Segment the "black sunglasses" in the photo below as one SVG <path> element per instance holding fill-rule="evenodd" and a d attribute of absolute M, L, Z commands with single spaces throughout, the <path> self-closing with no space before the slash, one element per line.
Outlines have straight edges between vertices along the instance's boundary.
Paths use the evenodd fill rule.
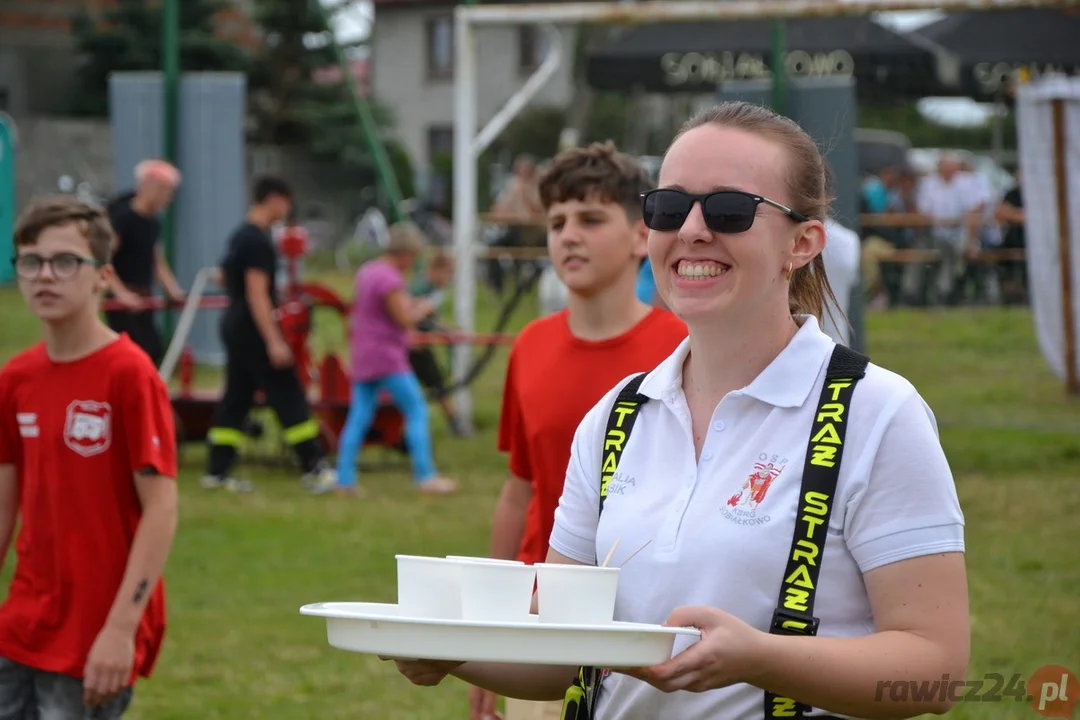
<path fill-rule="evenodd" d="M 650 229 L 658 231 L 671 231 L 680 229 L 690 213 L 695 202 L 700 202 L 705 223 L 714 232 L 732 234 L 745 232 L 751 228 L 754 222 L 758 205 L 763 203 L 780 210 L 797 222 L 809 221 L 808 217 L 768 198 L 736 190 L 720 190 L 705 194 L 691 194 L 679 189 L 661 188 L 642 193 L 644 223 Z"/>

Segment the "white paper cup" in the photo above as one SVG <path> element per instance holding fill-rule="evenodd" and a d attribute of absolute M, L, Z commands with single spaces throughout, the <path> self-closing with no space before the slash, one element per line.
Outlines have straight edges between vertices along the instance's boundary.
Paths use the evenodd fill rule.
<path fill-rule="evenodd" d="M 398 613 L 402 617 L 459 620 L 462 616 L 460 600 L 460 563 L 443 558 L 405 555 L 397 555 Z"/>
<path fill-rule="evenodd" d="M 530 612 L 536 573 L 532 566 L 522 563 L 457 561 L 460 574 L 460 599 L 463 619 L 469 621 L 516 623 L 530 623 Z"/>
<path fill-rule="evenodd" d="M 539 622 L 547 624 L 605 625 L 613 623 L 619 576 L 619 567 L 602 567 L 577 565 L 540 563 L 536 565 Z"/>
<path fill-rule="evenodd" d="M 463 556 L 458 556 L 448 555 L 445 559 L 460 562 L 470 562 L 490 564 L 515 565 L 524 565 L 523 561 L 490 558 Z"/>

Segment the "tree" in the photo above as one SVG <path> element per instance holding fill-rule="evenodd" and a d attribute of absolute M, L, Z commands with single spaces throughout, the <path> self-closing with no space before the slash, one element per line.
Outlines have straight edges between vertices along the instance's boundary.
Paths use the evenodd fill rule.
<path fill-rule="evenodd" d="M 92 12 L 84 8 L 73 22 L 72 30 L 78 50 L 83 58 L 72 102 L 72 112 L 77 115 L 104 116 L 108 114 L 108 78 L 111 73 L 119 71 L 160 71 L 162 64 L 162 11 L 160 2 L 149 2 L 145 0 L 119 0 L 113 7 L 102 12 Z M 215 31 L 215 20 L 221 12 L 233 7 L 228 0 L 181 0 L 179 22 L 180 28 L 179 43 L 180 65 L 183 71 L 248 71 L 248 55 L 233 39 L 219 36 Z"/>
<path fill-rule="evenodd" d="M 249 76 L 252 140 L 273 145 L 302 147 L 315 158 L 339 160 L 367 176 L 371 175 L 373 165 L 367 137 L 357 112 L 356 102 L 367 102 L 404 196 L 412 195 L 412 171 L 402 149 L 385 136 L 392 125 L 392 114 L 371 98 L 355 98 L 342 69 L 334 39 L 327 21 L 348 2 L 329 8 L 320 8 L 315 0 L 256 0 L 252 16 L 262 31 L 264 41 Z M 362 42 L 338 46 L 349 63 L 362 60 L 364 46 Z"/>
<path fill-rule="evenodd" d="M 859 127 L 894 130 L 905 134 L 915 147 L 944 147 L 977 151 L 984 151 L 993 149 L 993 128 L 991 123 L 976 127 L 957 128 L 939 124 L 923 115 L 915 104 L 898 102 L 893 104 L 873 103 L 859 104 Z M 1004 150 L 1016 150 L 1015 114 L 1011 113 L 1005 118 L 1003 130 Z"/>

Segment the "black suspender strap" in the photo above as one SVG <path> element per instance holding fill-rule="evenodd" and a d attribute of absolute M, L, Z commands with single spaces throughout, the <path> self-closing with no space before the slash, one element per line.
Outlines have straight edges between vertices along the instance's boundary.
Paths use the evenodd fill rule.
<path fill-rule="evenodd" d="M 639 394 L 638 390 L 646 374 L 642 373 L 630 380 L 619 393 L 610 411 L 605 432 L 602 459 L 600 492 L 598 513 L 602 514 L 604 504 L 606 500 L 608 486 L 617 469 L 618 464 L 637 418 L 638 410 L 649 400 L 647 396 Z"/>
<path fill-rule="evenodd" d="M 615 400 L 609 413 L 603 442 L 598 512 L 598 517 L 602 514 L 609 484 L 615 473 L 641 408 L 650 398 L 637 392 L 647 373 L 641 373 L 630 380 L 621 390 Z M 598 668 L 581 667 L 573 685 L 569 688 L 565 696 L 562 712 L 562 720 L 591 720 L 595 715 L 595 709 L 603 676 Z"/>
<path fill-rule="evenodd" d="M 845 346 L 836 344 L 831 357 L 812 426 L 801 486 L 794 533 L 777 605 L 773 615 L 769 632 L 773 634 L 814 636 L 818 633 L 819 620 L 813 613 L 818 580 L 838 478 L 850 405 L 855 386 L 865 374 L 869 359 Z M 766 720 L 778 720 L 782 718 L 803 718 L 810 708 L 794 699 L 782 697 L 766 692 L 764 712 Z"/>

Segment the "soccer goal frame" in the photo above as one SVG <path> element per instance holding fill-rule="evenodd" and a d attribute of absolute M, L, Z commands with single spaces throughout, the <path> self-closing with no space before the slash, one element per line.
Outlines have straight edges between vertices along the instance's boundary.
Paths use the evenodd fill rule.
<path fill-rule="evenodd" d="M 985 11 L 1038 7 L 1077 7 L 1076 0 L 647 0 L 611 2 L 528 3 L 509 5 L 458 5 L 454 11 L 455 43 L 453 153 L 453 242 L 456 261 L 454 284 L 454 319 L 459 330 L 468 335 L 474 334 L 477 285 L 478 157 L 524 108 L 558 69 L 562 61 L 560 36 L 556 24 L 608 23 L 637 24 L 700 20 L 794 19 L 802 17 L 855 16 L 897 11 Z M 540 25 L 551 39 L 544 62 L 478 133 L 477 102 L 478 75 L 475 30 L 483 26 Z M 454 346 L 452 368 L 455 380 L 464 376 L 473 361 L 473 348 L 469 343 Z M 469 387 L 462 387 L 454 394 L 459 417 L 468 427 L 472 427 L 472 399 Z"/>

